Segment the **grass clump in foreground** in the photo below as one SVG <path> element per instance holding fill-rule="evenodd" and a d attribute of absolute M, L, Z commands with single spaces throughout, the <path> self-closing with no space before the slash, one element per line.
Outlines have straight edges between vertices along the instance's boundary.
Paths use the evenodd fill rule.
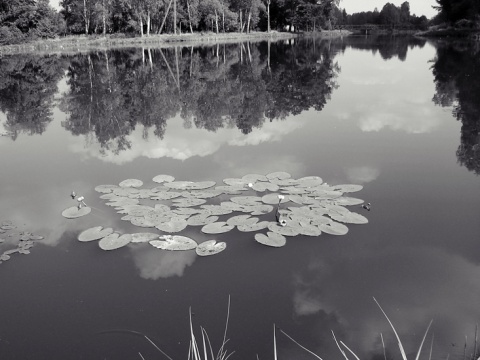
<path fill-rule="evenodd" d="M 211 342 L 205 329 L 201 326 L 201 340 L 198 341 L 193 329 L 192 314 L 191 307 L 189 310 L 190 339 L 188 353 L 188 360 L 227 360 L 235 353 L 226 351 L 226 345 L 228 341 L 227 334 L 230 310 L 230 297 L 229 295 L 226 321 L 223 339 L 220 347 L 216 354 L 214 353 Z M 302 345 L 281 329 L 274 324 L 273 332 L 274 360 L 278 360 L 277 341 L 276 335 L 277 330 L 314 358 L 323 360 L 320 356 L 316 354 Z M 343 356 L 345 360 L 360 360 L 360 357 L 342 341 L 337 340 L 334 332 L 332 330 L 332 336 L 340 352 Z M 397 340 L 399 349 L 403 360 L 408 360 L 403 344 L 393 324 L 377 300 L 373 298 L 376 303 L 387 320 L 393 331 Z M 151 339 L 146 335 L 133 331 L 128 331 L 142 336 L 158 350 L 166 358 L 170 360 L 175 360 L 168 355 Z M 418 360 L 426 338 L 433 321 L 431 320 L 420 343 L 420 344 L 414 360 Z M 382 334 L 380 334 L 384 352 L 385 360 L 387 360 L 385 346 Z M 476 343 L 477 331 L 475 332 L 475 343 L 474 358 L 476 357 L 477 347 Z M 432 355 L 433 337 L 430 351 L 429 360 L 431 360 Z M 139 353 L 140 359 L 145 360 L 141 353 Z M 256 359 L 261 360 L 257 354 Z M 353 358 L 348 357 L 353 355 Z M 464 355 L 464 360 L 467 358 Z"/>

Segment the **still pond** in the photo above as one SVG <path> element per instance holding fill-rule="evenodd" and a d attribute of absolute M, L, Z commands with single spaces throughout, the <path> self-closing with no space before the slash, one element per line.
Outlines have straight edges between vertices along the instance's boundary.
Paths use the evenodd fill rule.
<path fill-rule="evenodd" d="M 215 352 L 221 347 L 230 298 L 226 351 L 234 352 L 230 359 L 274 359 L 274 323 L 278 359 L 315 359 L 283 333 L 326 360 L 343 358 L 331 333 L 363 359 L 401 359 L 396 337 L 374 298 L 379 302 L 397 330 L 409 358 L 413 358 L 432 319 L 420 359 L 471 359 L 475 350 L 476 325 L 480 320 L 480 50 L 478 43 L 453 43 L 403 37 L 348 37 L 335 39 L 312 39 L 186 47 L 112 49 L 70 54 L 4 56 L 0 60 L 0 359 L 167 359 L 145 336 L 173 359 L 188 359 L 191 308 L 194 331 L 201 343 L 201 325 L 206 329 Z M 199 244 L 213 239 L 226 248 L 213 256 L 199 256 L 195 250 L 167 251 L 145 242 L 128 241 L 116 250 L 104 251 L 97 241 L 78 241 L 80 233 L 98 225 L 122 234 L 149 233 L 186 236 Z M 310 229 L 284 238 L 271 236 L 278 247 L 266 246 L 256 233 L 283 231 L 276 223 L 276 208 L 297 214 L 287 219 Z M 176 209 L 178 232 L 150 223 L 145 208 L 132 206 L 138 203 L 158 209 Z M 311 218 L 297 209 L 332 209 L 342 225 L 334 231 L 322 228 L 325 217 Z M 270 227 L 245 232 L 246 217 L 229 218 L 244 214 L 246 206 Z M 64 210 L 83 202 L 92 212 L 70 220 L 61 215 Z M 225 222 L 221 230 L 201 227 L 214 220 Z M 205 209 L 218 218 L 206 221 Z M 339 210 L 342 197 L 345 205 L 348 215 Z"/>

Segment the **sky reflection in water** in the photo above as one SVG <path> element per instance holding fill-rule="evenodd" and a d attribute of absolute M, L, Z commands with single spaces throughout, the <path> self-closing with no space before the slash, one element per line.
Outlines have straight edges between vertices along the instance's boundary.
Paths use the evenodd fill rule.
<path fill-rule="evenodd" d="M 182 94 L 175 93 L 175 82 L 157 50 L 145 53 L 145 63 L 139 50 L 120 51 L 65 58 L 49 58 L 44 68 L 33 58 L 48 86 L 60 83 L 60 93 L 48 89 L 42 103 L 48 104 L 50 93 L 67 113 L 46 106 L 39 120 L 30 113 L 14 113 L 14 102 L 5 93 L 23 92 L 14 86 L 2 92 L 0 121 L 13 136 L 0 136 L 1 159 L 0 215 L 45 233 L 47 247 L 35 246 L 32 254 L 1 265 L 0 282 L 7 293 L 0 302 L 6 320 L 0 326 L 1 356 L 27 358 L 35 353 L 56 358 L 74 353 L 91 358 L 137 356 L 138 351 L 148 355 L 147 346 L 114 339 L 97 338 L 86 345 L 77 342 L 87 334 L 118 327 L 141 330 L 161 341 L 164 350 L 177 357 L 187 352 L 186 339 L 188 306 L 194 306 L 196 325 L 204 325 L 215 340 L 221 337 L 228 293 L 233 296 L 229 346 L 239 359 L 272 358 L 272 322 L 277 324 L 301 343 L 326 359 L 340 356 L 330 333 L 331 329 L 364 359 L 383 354 L 379 334 L 383 333 L 389 354 L 400 356 L 389 326 L 371 298 L 375 296 L 390 316 L 410 353 L 415 351 L 430 319 L 434 318 L 434 358 L 463 356 L 464 335 L 472 339 L 479 314 L 478 210 L 480 201 L 476 159 L 474 110 L 480 107 L 464 94 L 478 90 L 465 88 L 463 71 L 471 77 L 479 75 L 466 49 L 403 39 L 355 38 L 325 41 L 272 45 L 269 67 L 267 44 L 243 46 L 220 47 L 218 60 L 216 47 L 193 51 L 185 48 L 179 61 Z M 215 180 L 280 170 L 290 172 L 295 178 L 317 174 L 330 184 L 357 183 L 365 187 L 357 196 L 373 204 L 368 226 L 351 226 L 349 234 L 340 238 L 324 235 L 317 239 L 289 239 L 286 248 L 272 250 L 257 245 L 250 235 L 235 231 L 218 238 L 229 243 L 226 252 L 208 259 L 197 259 L 194 252 L 168 253 L 143 245 L 104 254 L 93 244 L 80 244 L 74 239 L 80 230 L 97 225 L 133 232 L 92 190 L 98 184 L 117 183 L 133 176 L 154 187 L 150 180 L 159 173 L 170 174 L 181 180 Z M 61 210 L 73 204 L 68 195 L 73 188 L 95 208 L 90 216 L 70 222 L 60 216 Z M 279 334 L 279 352 L 284 358 L 309 359 L 301 350 Z M 88 118 L 90 68 L 101 88 L 95 89 L 95 104 Z M 36 306 L 21 311 L 11 306 L 25 297 L 36 299 Z M 53 338 L 44 333 L 47 313 L 50 327 L 62 331 Z M 465 67 L 453 68 L 442 65 L 450 59 L 461 59 Z M 163 50 L 174 70 L 175 58 L 173 50 Z M 156 97 L 148 97 L 153 78 L 157 84 Z M 5 79 L 17 76 L 6 71 L 6 58 L 1 61 Z M 55 76 L 54 66 L 68 77 Z M 19 338 L 27 338 L 30 346 L 25 348 Z M 22 97 L 26 108 L 34 106 Z"/>

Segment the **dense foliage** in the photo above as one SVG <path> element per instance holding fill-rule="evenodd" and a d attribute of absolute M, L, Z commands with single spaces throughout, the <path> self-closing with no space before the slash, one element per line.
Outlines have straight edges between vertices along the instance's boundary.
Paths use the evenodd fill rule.
<path fill-rule="evenodd" d="M 474 22 L 476 22 L 478 27 L 480 24 L 480 1 L 476 0 L 436 0 L 438 4 L 437 10 L 439 10 L 439 16 L 440 21 L 446 21 L 451 23 L 455 23 L 462 20 L 467 20 L 471 21 L 471 25 L 475 26 Z"/>
<path fill-rule="evenodd" d="M 63 30 L 63 21 L 61 17 L 49 4 L 49 0 L 0 0 L 0 45 L 9 44 L 20 43 L 26 40 L 41 38 L 50 38 L 54 37 Z"/>
<path fill-rule="evenodd" d="M 438 105 L 452 108 L 453 115 L 462 123 L 461 134 L 461 143 L 457 151 L 457 156 L 459 163 L 480 176 L 480 102 L 477 100 L 480 99 L 480 49 L 465 48 L 452 44 L 440 46 L 437 51 L 437 55 L 433 68 L 433 73 L 435 77 L 436 92 L 432 100 Z"/>

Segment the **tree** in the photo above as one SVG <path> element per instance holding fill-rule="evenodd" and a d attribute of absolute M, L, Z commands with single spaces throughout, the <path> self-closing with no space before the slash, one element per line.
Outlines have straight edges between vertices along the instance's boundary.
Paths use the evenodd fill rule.
<path fill-rule="evenodd" d="M 439 12 L 441 18 L 445 21 L 452 23 L 454 23 L 461 19 L 476 20 L 479 15 L 480 17 L 480 2 L 477 0 L 436 0 L 438 5 L 436 8 Z"/>

